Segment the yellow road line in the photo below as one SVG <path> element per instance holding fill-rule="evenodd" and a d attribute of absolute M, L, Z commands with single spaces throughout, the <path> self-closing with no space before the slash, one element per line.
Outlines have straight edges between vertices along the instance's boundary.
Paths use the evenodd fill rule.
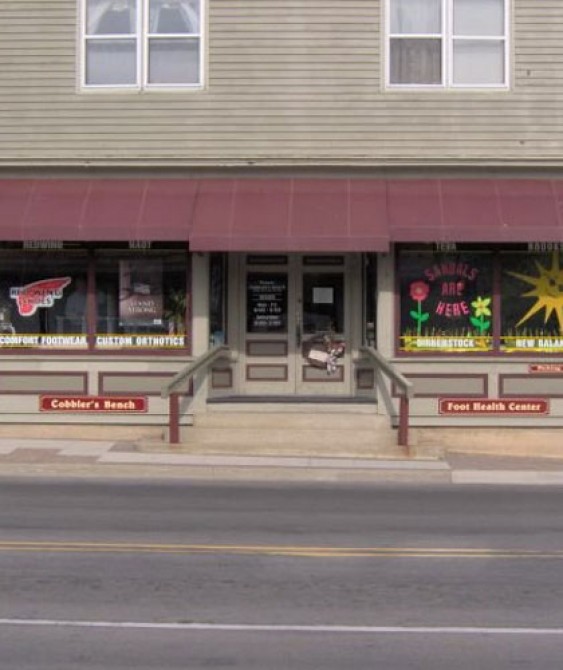
<path fill-rule="evenodd" d="M 103 553 L 174 554 L 222 554 L 256 556 L 273 556 L 327 558 L 458 558 L 563 558 L 563 550 L 536 550 L 444 547 L 332 547 L 306 546 L 198 544 L 119 543 L 99 542 L 9 541 L 0 541 L 0 552 Z"/>

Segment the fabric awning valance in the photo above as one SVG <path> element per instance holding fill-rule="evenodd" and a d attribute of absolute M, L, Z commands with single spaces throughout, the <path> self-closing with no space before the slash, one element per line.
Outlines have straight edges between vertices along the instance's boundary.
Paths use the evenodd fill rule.
<path fill-rule="evenodd" d="M 171 179 L 8 179 L 0 180 L 0 239 L 7 241 L 41 240 L 98 241 L 142 240 L 188 242 L 194 251 L 318 251 L 388 251 L 390 242 L 563 242 L 563 180 L 539 179 L 299 179 L 295 178 Z"/>

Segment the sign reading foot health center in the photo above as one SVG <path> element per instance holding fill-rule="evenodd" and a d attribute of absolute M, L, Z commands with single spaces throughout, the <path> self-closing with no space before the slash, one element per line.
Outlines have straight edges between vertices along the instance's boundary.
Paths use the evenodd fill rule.
<path fill-rule="evenodd" d="M 550 413 L 549 401 L 544 399 L 523 398 L 515 399 L 475 399 L 453 398 L 439 398 L 439 415 L 492 415 L 496 416 L 501 415 L 546 415 Z"/>

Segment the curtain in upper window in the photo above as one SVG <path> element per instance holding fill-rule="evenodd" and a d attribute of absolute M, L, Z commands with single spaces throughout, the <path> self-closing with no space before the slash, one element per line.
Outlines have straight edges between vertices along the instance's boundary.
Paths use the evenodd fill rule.
<path fill-rule="evenodd" d="M 87 29 L 86 31 L 88 35 L 119 35 L 131 34 L 135 32 L 136 18 L 136 0 L 88 0 L 87 7 Z"/>
<path fill-rule="evenodd" d="M 149 0 L 148 73 L 148 82 L 155 84 L 189 84 L 196 83 L 199 77 L 200 61 L 199 40 L 191 37 L 198 34 L 200 22 L 199 11 L 199 0 Z"/>
<path fill-rule="evenodd" d="M 391 32 L 395 34 L 441 34 L 442 12 L 442 0 L 394 0 L 391 6 Z"/>
<path fill-rule="evenodd" d="M 85 81 L 92 85 L 132 85 L 136 83 L 137 73 L 137 48 L 136 27 L 137 0 L 88 0 L 86 7 Z"/>
<path fill-rule="evenodd" d="M 85 3 L 84 48 L 84 70 L 83 81 L 86 86 L 169 87 L 197 86 L 201 84 L 202 76 L 201 49 L 201 24 L 202 0 L 81 0 Z"/>
<path fill-rule="evenodd" d="M 389 19 L 388 52 L 389 56 L 388 81 L 390 85 L 470 86 L 505 86 L 507 79 L 506 65 L 507 53 L 507 0 L 388 0 Z"/>
<path fill-rule="evenodd" d="M 169 0 L 151 0 L 149 6 L 149 33 L 164 34 L 162 33 L 191 34 L 199 34 L 200 16 L 199 0 L 179 0 L 172 2 Z"/>

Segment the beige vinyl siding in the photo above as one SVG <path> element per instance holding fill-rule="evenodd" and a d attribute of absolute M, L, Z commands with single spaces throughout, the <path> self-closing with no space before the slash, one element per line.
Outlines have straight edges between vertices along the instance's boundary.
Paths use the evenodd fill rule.
<path fill-rule="evenodd" d="M 208 18 L 205 90 L 201 91 L 160 92 L 80 92 L 78 88 L 78 35 L 77 0 L 0 0 L 0 164 L 91 163 L 250 164 L 417 164 L 423 162 L 462 164 L 496 163 L 563 164 L 563 2 L 559 0 L 512 0 L 512 77 L 509 91 L 385 91 L 383 84 L 384 43 L 381 25 L 383 18 L 380 0 L 207 0 Z"/>

